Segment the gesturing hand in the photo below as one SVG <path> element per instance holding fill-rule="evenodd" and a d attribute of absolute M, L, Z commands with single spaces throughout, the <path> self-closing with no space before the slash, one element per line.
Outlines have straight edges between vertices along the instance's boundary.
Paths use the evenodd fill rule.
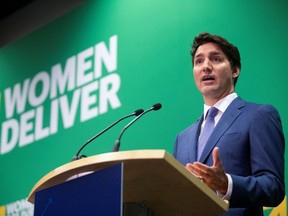
<path fill-rule="evenodd" d="M 219 149 L 220 148 L 216 147 L 213 150 L 213 164 L 212 166 L 208 166 L 204 164 L 199 162 L 195 162 L 192 164 L 190 163 L 186 164 L 186 168 L 193 173 L 196 177 L 200 179 L 209 187 L 214 191 L 218 191 L 222 194 L 226 194 L 228 186 L 228 179 L 223 168 L 222 163 L 219 156 Z"/>

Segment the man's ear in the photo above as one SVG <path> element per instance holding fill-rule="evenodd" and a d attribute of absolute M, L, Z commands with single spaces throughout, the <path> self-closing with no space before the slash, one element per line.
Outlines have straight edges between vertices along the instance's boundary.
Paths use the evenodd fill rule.
<path fill-rule="evenodd" d="M 233 78 L 237 78 L 238 77 L 240 73 L 240 69 L 238 67 L 234 67 L 233 69 L 233 73 L 232 74 Z"/>

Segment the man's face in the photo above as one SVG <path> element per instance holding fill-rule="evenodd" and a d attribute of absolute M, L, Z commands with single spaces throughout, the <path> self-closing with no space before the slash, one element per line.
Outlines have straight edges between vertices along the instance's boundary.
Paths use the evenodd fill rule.
<path fill-rule="evenodd" d="M 194 57 L 194 66 L 193 68 L 195 84 L 203 96 L 204 100 L 207 105 L 214 105 L 217 101 L 231 93 L 234 92 L 234 78 L 238 77 L 239 73 L 239 68 L 232 69 L 229 61 L 227 57 L 220 48 L 219 46 L 213 43 L 207 43 L 198 47 Z"/>

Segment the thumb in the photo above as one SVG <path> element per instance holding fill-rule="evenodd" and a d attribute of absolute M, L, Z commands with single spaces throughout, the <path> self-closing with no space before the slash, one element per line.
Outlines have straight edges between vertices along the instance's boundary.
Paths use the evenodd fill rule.
<path fill-rule="evenodd" d="M 216 166 L 221 166 L 221 161 L 219 155 L 219 148 L 217 147 L 216 146 L 213 150 L 213 154 L 212 152 L 213 156 L 213 166 L 216 167 L 214 166 L 218 167 Z"/>

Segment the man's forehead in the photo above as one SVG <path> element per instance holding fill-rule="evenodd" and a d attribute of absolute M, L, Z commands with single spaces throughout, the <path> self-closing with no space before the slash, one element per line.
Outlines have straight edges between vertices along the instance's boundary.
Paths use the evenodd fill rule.
<path fill-rule="evenodd" d="M 195 57 L 206 54 L 221 54 L 225 55 L 221 48 L 216 44 L 211 42 L 212 43 L 206 43 L 199 46 L 195 54 Z"/>

